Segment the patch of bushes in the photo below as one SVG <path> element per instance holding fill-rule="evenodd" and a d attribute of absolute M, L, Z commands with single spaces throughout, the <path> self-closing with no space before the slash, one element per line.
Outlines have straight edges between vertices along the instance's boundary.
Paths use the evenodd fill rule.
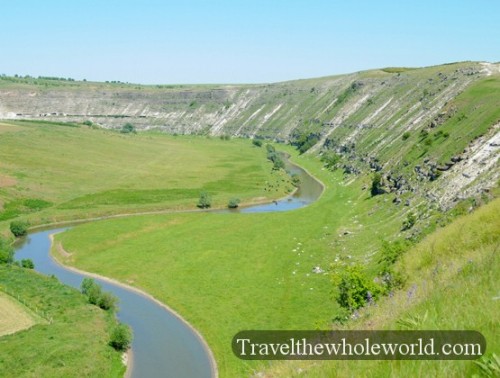
<path fill-rule="evenodd" d="M 119 351 L 124 351 L 128 349 L 131 343 L 132 339 L 132 331 L 129 326 L 122 323 L 119 323 L 112 329 L 109 344 L 115 349 Z"/>
<path fill-rule="evenodd" d="M 305 133 L 305 132 L 297 135 L 291 144 L 295 146 L 299 151 L 302 155 L 304 153 L 316 144 L 320 139 L 320 135 L 316 133 Z"/>
<path fill-rule="evenodd" d="M 134 134 L 136 133 L 136 129 L 135 126 L 130 123 L 125 123 L 127 124 L 123 125 L 120 131 L 121 133 L 125 134 L 134 133 Z"/>
<path fill-rule="evenodd" d="M 211 197 L 208 192 L 202 192 L 200 195 L 199 202 L 198 200 L 197 207 L 203 209 L 210 208 L 212 203 Z"/>
<path fill-rule="evenodd" d="M 104 310 L 108 310 L 115 311 L 117 307 L 118 298 L 109 292 L 103 292 L 101 286 L 95 282 L 95 280 L 91 278 L 84 278 L 81 285 L 81 290 L 83 294 L 87 296 L 88 302 L 97 306 Z"/>
<path fill-rule="evenodd" d="M 407 140 L 411 135 L 412 134 L 408 131 L 407 131 L 403 133 L 402 138 L 403 140 Z"/>
<path fill-rule="evenodd" d="M 236 198 L 231 198 L 228 203 L 228 208 L 232 208 L 233 209 L 238 207 L 240 202 L 240 199 Z"/>
<path fill-rule="evenodd" d="M 359 264 L 345 266 L 333 275 L 333 281 L 337 288 L 337 292 L 335 299 L 342 308 L 351 312 L 375 301 L 379 296 L 381 292 L 381 288 L 371 280 L 368 277 L 360 265 Z"/>
<path fill-rule="evenodd" d="M 278 170 L 283 169 L 285 168 L 285 164 L 282 158 L 280 153 L 278 153 L 272 145 L 268 144 L 266 145 L 267 153 L 267 159 L 273 162 L 273 170 Z"/>
<path fill-rule="evenodd" d="M 385 193 L 385 192 L 382 187 L 382 176 L 379 172 L 375 172 L 373 177 L 370 191 L 372 196 L 374 196 Z"/>
<path fill-rule="evenodd" d="M 332 171 L 338 168 L 341 161 L 341 156 L 338 154 L 332 151 L 328 151 L 322 155 L 321 160 L 326 168 Z"/>
<path fill-rule="evenodd" d="M 253 139 L 252 142 L 253 145 L 257 147 L 262 147 L 263 143 L 261 139 Z"/>
<path fill-rule="evenodd" d="M 30 259 L 22 259 L 20 263 L 21 265 L 21 267 L 29 269 L 34 269 L 34 264 L 32 260 Z"/>
<path fill-rule="evenodd" d="M 6 239 L 0 237 L 0 264 L 9 264 L 13 262 L 14 251 L 13 249 Z"/>
<path fill-rule="evenodd" d="M 16 221 L 12 221 L 10 224 L 10 230 L 15 237 L 20 237 L 26 235 L 28 231 L 29 223 L 25 221 L 22 221 L 18 220 Z"/>
<path fill-rule="evenodd" d="M 408 241 L 401 240 L 397 240 L 393 242 L 390 242 L 383 240 L 380 251 L 380 257 L 378 261 L 380 268 L 380 274 L 382 278 L 382 282 L 385 287 L 385 291 L 388 292 L 402 287 L 405 280 L 400 273 L 396 273 L 393 268 L 394 265 L 404 253 L 408 250 L 411 245 Z"/>
<path fill-rule="evenodd" d="M 301 181 L 300 176 L 297 174 L 295 173 L 291 175 L 292 185 L 295 185 L 293 186 L 298 187 L 300 185 Z"/>

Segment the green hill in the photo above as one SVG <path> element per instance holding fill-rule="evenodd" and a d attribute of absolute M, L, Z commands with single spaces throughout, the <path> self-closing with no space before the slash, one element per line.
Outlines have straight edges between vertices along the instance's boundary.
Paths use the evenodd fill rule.
<path fill-rule="evenodd" d="M 436 375 L 439 368 L 453 376 L 480 374 L 480 368 L 473 363 L 300 362 L 274 363 L 238 360 L 231 352 L 231 337 L 242 329 L 390 328 L 477 329 L 484 333 L 491 348 L 489 358 L 499 354 L 494 334 L 498 324 L 494 284 L 498 269 L 498 195 L 500 144 L 500 77 L 497 64 L 465 62 L 425 68 L 388 68 L 332 77 L 263 85 L 207 86 L 146 86 L 118 83 L 93 83 L 41 78 L 0 78 L 0 117 L 7 118 L 0 125 L 0 226 L 5 235 L 11 220 L 29 220 L 32 225 L 121 214 L 137 216 L 86 223 L 56 237 L 71 254 L 57 257 L 64 263 L 138 286 L 175 309 L 203 334 L 215 355 L 221 376 L 269 375 L 346 376 L 354 375 L 393 376 Z M 171 210 L 193 210 L 202 191 L 211 193 L 214 207 L 225 207 L 234 196 L 249 204 L 278 198 L 292 190 L 291 181 L 283 170 L 273 170 L 264 145 L 261 149 L 244 137 L 259 139 L 286 153 L 326 185 L 322 198 L 309 206 L 292 212 L 252 214 L 175 213 Z M 335 280 L 354 265 L 362 272 L 362 283 L 375 288 L 377 306 L 346 310 L 336 298 L 339 288 Z M 127 122 L 133 125 L 139 133 L 118 133 Z M 412 287 L 422 288 L 412 300 L 406 300 Z M 167 214 L 143 214 L 162 211 Z"/>

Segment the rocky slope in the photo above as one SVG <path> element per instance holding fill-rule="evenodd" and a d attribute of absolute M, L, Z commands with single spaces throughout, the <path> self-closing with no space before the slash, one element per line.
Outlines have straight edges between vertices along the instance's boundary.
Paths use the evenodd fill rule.
<path fill-rule="evenodd" d="M 96 83 L 40 78 L 0 77 L 0 118 L 77 122 L 90 121 L 108 128 L 119 128 L 129 121 L 139 129 L 156 129 L 172 133 L 258 137 L 294 143 L 311 153 L 334 153 L 340 157 L 340 165 L 348 174 L 372 170 L 381 172 L 383 190 L 396 193 L 395 203 L 408 202 L 413 196 L 424 197 L 444 208 L 448 208 L 461 198 L 476 195 L 496 184 L 499 178 L 498 159 L 500 108 L 500 64 L 465 62 L 417 69 L 391 68 L 354 73 L 346 75 L 262 85 L 144 86 L 120 83 Z"/>

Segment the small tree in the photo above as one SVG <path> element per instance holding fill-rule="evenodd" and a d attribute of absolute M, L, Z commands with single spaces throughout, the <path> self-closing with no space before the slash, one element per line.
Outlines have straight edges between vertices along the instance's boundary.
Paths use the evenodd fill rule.
<path fill-rule="evenodd" d="M 240 202 L 240 199 L 236 198 L 231 198 L 228 203 L 228 208 L 233 208 L 233 209 L 238 207 Z"/>
<path fill-rule="evenodd" d="M 102 292 L 99 298 L 98 297 L 98 302 L 97 304 L 101 309 L 115 311 L 117 306 L 118 300 L 116 296 L 109 292 Z"/>
<path fill-rule="evenodd" d="M 127 124 L 123 125 L 120 131 L 122 133 L 136 133 L 136 131 L 135 126 L 134 126 L 130 123 L 125 123 Z"/>
<path fill-rule="evenodd" d="M 382 178 L 381 174 L 378 172 L 376 172 L 373 177 L 372 180 L 371 191 L 371 195 L 374 196 L 384 193 L 384 191 L 382 188 L 381 180 Z"/>
<path fill-rule="evenodd" d="M 338 154 L 332 151 L 323 154 L 322 158 L 321 156 L 321 161 L 324 162 L 326 168 L 333 171 L 333 170 L 337 169 L 341 161 L 341 156 Z"/>
<path fill-rule="evenodd" d="M 10 224 L 10 230 L 15 237 L 20 237 L 26 235 L 28 230 L 29 223 L 24 221 L 12 221 Z"/>
<path fill-rule="evenodd" d="M 89 278 L 85 278 L 83 282 L 81 287 L 82 289 L 82 293 L 87 296 L 88 302 L 95 305 L 98 305 L 98 303 L 102 294 L 102 290 L 100 286 L 93 279 Z"/>
<path fill-rule="evenodd" d="M 353 311 L 365 305 L 371 301 L 376 299 L 380 293 L 380 288 L 371 281 L 368 278 L 359 265 L 354 265 L 350 266 L 346 266 L 344 270 L 334 277 L 334 282 L 337 283 L 338 291 L 336 298 L 336 300 L 340 306 L 350 311 Z"/>
<path fill-rule="evenodd" d="M 301 180 L 300 175 L 299 175 L 295 173 L 291 175 L 292 184 L 296 187 L 297 187 L 301 184 Z"/>
<path fill-rule="evenodd" d="M 273 160 L 273 170 L 278 170 L 283 169 L 285 168 L 285 164 L 283 160 L 279 156 Z"/>
<path fill-rule="evenodd" d="M 202 192 L 200 195 L 199 201 L 198 202 L 197 207 L 204 209 L 205 208 L 210 208 L 211 206 L 211 199 L 210 195 L 206 192 Z"/>
<path fill-rule="evenodd" d="M 253 145 L 258 147 L 262 147 L 263 144 L 262 140 L 258 139 L 253 139 L 252 142 Z"/>
<path fill-rule="evenodd" d="M 124 324 L 119 323 L 112 330 L 109 344 L 117 350 L 122 351 L 128 349 L 131 343 L 132 339 L 132 333 L 131 328 Z"/>
<path fill-rule="evenodd" d="M 34 269 L 34 264 L 32 260 L 30 259 L 22 259 L 21 262 L 21 266 L 24 268 L 30 269 Z"/>
<path fill-rule="evenodd" d="M 97 306 L 105 310 L 116 310 L 116 306 L 119 299 L 109 292 L 103 292 L 101 286 L 95 282 L 95 280 L 91 278 L 84 278 L 81 285 L 81 290 L 83 294 L 87 296 L 88 302 Z"/>

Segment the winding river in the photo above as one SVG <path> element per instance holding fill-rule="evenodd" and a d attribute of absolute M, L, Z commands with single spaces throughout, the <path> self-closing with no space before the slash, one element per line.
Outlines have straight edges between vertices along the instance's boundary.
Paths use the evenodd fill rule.
<path fill-rule="evenodd" d="M 200 334 L 172 310 L 137 290 L 105 279 L 95 278 L 104 289 L 111 292 L 119 298 L 119 310 L 117 314 L 119 320 L 131 326 L 134 334 L 132 345 L 132 362 L 127 371 L 127 377 L 214 377 L 218 375 L 216 365 L 210 350 Z M 16 260 L 29 258 L 33 260 L 36 270 L 47 275 L 54 275 L 63 283 L 79 289 L 85 273 L 64 267 L 55 261 L 50 254 L 51 240 L 50 235 L 68 229 L 58 228 L 29 234 L 24 242 L 16 247 Z M 287 170 L 300 176 L 301 182 L 300 186 L 294 194 L 281 200 L 266 204 L 237 209 L 236 212 L 245 213 L 287 211 L 303 207 L 319 198 L 323 190 L 323 185 L 301 168 L 287 162 Z"/>

